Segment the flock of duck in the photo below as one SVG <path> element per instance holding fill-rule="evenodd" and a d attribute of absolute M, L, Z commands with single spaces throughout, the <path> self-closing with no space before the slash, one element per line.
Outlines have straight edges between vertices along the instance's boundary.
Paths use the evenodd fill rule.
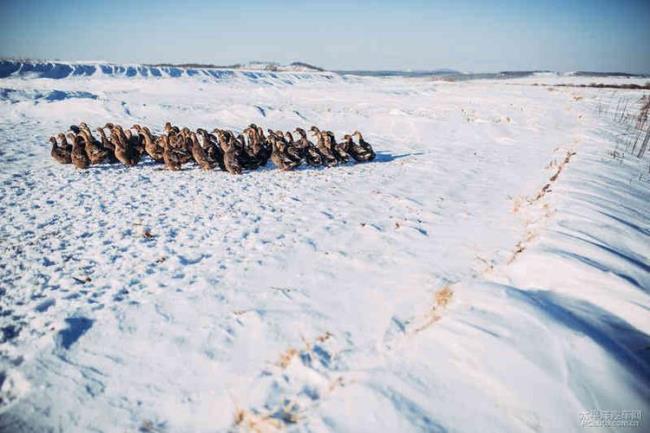
<path fill-rule="evenodd" d="M 126 129 L 117 124 L 109 123 L 96 129 L 101 140 L 95 138 L 85 122 L 70 127 L 69 131 L 50 137 L 51 155 L 55 160 L 63 164 L 71 164 L 80 169 L 86 169 L 91 165 L 103 163 L 121 163 L 127 166 L 135 166 L 146 155 L 155 162 L 163 163 L 168 170 L 178 170 L 185 164 L 194 161 L 201 169 L 211 170 L 217 167 L 232 174 L 240 174 L 245 170 L 252 170 L 266 165 L 269 159 L 282 171 L 292 170 L 304 163 L 314 167 L 323 166 L 329 167 L 350 161 L 363 162 L 372 161 L 376 155 L 371 145 L 365 141 L 359 131 L 344 136 L 338 144 L 332 131 L 322 131 L 314 125 L 309 130 L 315 138 L 315 144 L 308 139 L 307 131 L 296 127 L 297 141 L 291 132 L 268 129 L 266 135 L 261 127 L 251 124 L 238 135 L 229 130 L 215 129 L 211 132 L 201 128 L 193 132 L 188 128 L 180 128 L 167 122 L 162 133 L 156 137 L 148 128 L 136 124 Z"/>

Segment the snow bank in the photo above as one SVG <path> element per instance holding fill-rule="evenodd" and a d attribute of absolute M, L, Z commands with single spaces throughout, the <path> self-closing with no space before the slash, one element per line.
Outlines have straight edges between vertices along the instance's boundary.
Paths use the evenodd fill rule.
<path fill-rule="evenodd" d="M 298 66 L 293 66 L 280 68 L 276 71 L 256 70 L 253 63 L 243 70 L 236 69 L 202 68 L 163 66 L 131 65 L 119 65 L 107 63 L 45 62 L 31 62 L 9 61 L 0 61 L 0 78 L 37 78 L 60 79 L 88 77 L 147 78 L 170 78 L 193 77 L 212 80 L 221 80 L 242 77 L 253 81 L 266 79 L 279 80 L 289 80 L 312 79 L 316 76 L 331 80 L 337 74 L 329 72 L 321 72 Z"/>

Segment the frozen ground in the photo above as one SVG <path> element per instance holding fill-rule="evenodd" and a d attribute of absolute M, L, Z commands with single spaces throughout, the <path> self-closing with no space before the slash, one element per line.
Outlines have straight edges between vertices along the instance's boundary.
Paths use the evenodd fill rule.
<path fill-rule="evenodd" d="M 421 79 L 341 77 L 334 74 L 233 73 L 222 76 L 123 77 L 100 73 L 49 80 L 24 75 L 0 79 L 0 431 L 15 432 L 469 432 L 584 432 L 585 411 L 642 410 L 641 423 L 624 431 L 647 431 L 650 395 L 650 204 L 648 156 L 637 160 L 625 146 L 644 91 L 533 87 L 535 80 L 436 82 Z M 316 124 L 340 134 L 360 129 L 379 153 L 375 163 L 283 173 L 271 167 L 239 177 L 189 168 L 173 173 L 146 162 L 134 168 L 99 166 L 83 171 L 56 164 L 49 156 L 48 136 L 82 120 L 94 125 L 112 121 L 160 126 L 167 120 L 191 127 L 241 128 L 251 122 L 277 129 Z M 620 426 L 587 431 L 622 431 Z"/>

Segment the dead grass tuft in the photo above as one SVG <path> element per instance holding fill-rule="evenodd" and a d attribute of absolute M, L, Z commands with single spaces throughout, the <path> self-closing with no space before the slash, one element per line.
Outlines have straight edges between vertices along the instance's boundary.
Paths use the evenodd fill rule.
<path fill-rule="evenodd" d="M 451 301 L 454 293 L 450 286 L 446 286 L 434 293 L 434 304 L 428 313 L 423 318 L 424 322 L 417 326 L 411 333 L 416 334 L 426 329 L 441 319 L 440 313 L 442 309 L 446 308 Z"/>
<path fill-rule="evenodd" d="M 299 354 L 298 350 L 294 348 L 290 348 L 282 354 L 277 364 L 279 366 L 283 369 L 287 368 L 293 359 L 293 358 Z"/>
<path fill-rule="evenodd" d="M 259 415 L 243 409 L 238 408 L 235 412 L 233 423 L 235 426 L 244 431 L 254 433 L 274 433 L 280 431 L 282 427 L 282 423 L 280 420 L 273 418 L 269 415 Z"/>
<path fill-rule="evenodd" d="M 440 308 L 444 308 L 448 305 L 451 300 L 453 296 L 453 291 L 449 286 L 445 286 L 445 287 L 438 291 L 434 296 L 436 307 Z"/>
<path fill-rule="evenodd" d="M 322 343 L 328 340 L 332 337 L 332 334 L 328 331 L 326 331 L 326 333 L 317 337 L 316 338 L 317 341 L 321 343 Z"/>

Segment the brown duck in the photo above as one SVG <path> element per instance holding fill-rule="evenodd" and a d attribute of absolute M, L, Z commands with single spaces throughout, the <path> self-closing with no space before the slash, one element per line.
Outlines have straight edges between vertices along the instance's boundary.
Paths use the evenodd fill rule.
<path fill-rule="evenodd" d="M 290 171 L 296 168 L 300 163 L 290 158 L 286 152 L 287 144 L 283 137 L 269 130 L 269 140 L 273 148 L 271 156 L 271 160 L 281 171 Z"/>
<path fill-rule="evenodd" d="M 362 135 L 359 131 L 355 131 L 352 135 L 352 137 L 356 137 L 358 144 L 354 144 L 353 140 L 350 148 L 350 153 L 355 160 L 361 162 L 368 162 L 374 160 L 376 156 L 376 154 L 374 150 L 370 144 L 364 140 Z"/>
<path fill-rule="evenodd" d="M 163 159 L 166 169 L 173 171 L 177 171 L 181 169 L 182 164 L 174 147 L 171 145 L 169 137 L 166 135 L 161 135 L 160 139 L 163 149 Z"/>
<path fill-rule="evenodd" d="M 316 126 L 311 126 L 310 131 L 316 138 L 316 147 L 322 157 L 323 164 L 329 167 L 337 165 L 338 160 L 330 147 L 328 147 L 329 141 L 325 132 L 321 132 Z"/>
<path fill-rule="evenodd" d="M 242 167 L 239 161 L 240 159 L 240 152 L 233 134 L 227 134 L 223 131 L 217 131 L 220 146 L 223 152 L 224 167 L 230 174 L 239 175 L 243 173 Z"/>
<path fill-rule="evenodd" d="M 322 131 L 324 145 L 335 157 L 339 162 L 345 163 L 349 161 L 350 156 L 346 150 L 346 143 L 337 143 L 334 135 L 332 131 Z"/>
<path fill-rule="evenodd" d="M 219 165 L 220 169 L 225 171 L 225 166 L 223 160 L 223 152 L 219 146 L 217 137 L 203 129 L 196 130 L 203 141 L 202 146 L 205 151 L 206 155 L 209 162 L 214 165 Z"/>
<path fill-rule="evenodd" d="M 60 132 L 57 136 L 58 141 L 60 146 L 64 148 L 69 152 L 71 153 L 74 142 L 74 134 L 71 134 L 71 138 L 69 141 L 65 134 L 61 133 Z"/>
<path fill-rule="evenodd" d="M 88 169 L 90 162 L 85 149 L 85 139 L 80 135 L 76 135 L 74 141 L 74 143 L 71 154 L 71 161 L 75 166 L 76 168 L 83 169 Z"/>
<path fill-rule="evenodd" d="M 284 140 L 286 144 L 285 152 L 288 157 L 294 162 L 301 163 L 304 155 L 303 149 L 295 143 L 292 133 L 288 131 L 284 133 Z M 279 134 L 282 135 L 282 131 L 278 131 Z"/>
<path fill-rule="evenodd" d="M 83 139 L 84 141 L 85 150 L 91 164 L 98 164 L 102 162 L 108 158 L 110 151 L 102 146 L 100 142 L 94 139 L 88 132 L 89 132 L 86 128 L 82 128 L 79 134 Z"/>
<path fill-rule="evenodd" d="M 112 130 L 112 137 L 115 148 L 115 157 L 126 166 L 135 166 L 139 161 L 139 155 L 136 149 L 133 148 L 124 131 L 118 124 Z"/>
<path fill-rule="evenodd" d="M 199 142 L 196 133 L 192 132 L 190 133 L 191 145 L 191 152 L 194 159 L 201 169 L 206 170 L 210 170 L 214 168 L 215 164 L 210 161 L 209 160 L 205 151 Z"/>
<path fill-rule="evenodd" d="M 64 140 L 63 145 L 59 146 L 57 142 L 56 138 L 52 136 L 49 140 L 52 145 L 51 151 L 51 155 L 53 159 L 62 164 L 71 164 L 71 151 L 67 149 L 67 145 Z"/>
<path fill-rule="evenodd" d="M 160 144 L 158 139 L 154 138 L 150 131 L 147 127 L 141 128 L 141 133 L 143 137 L 144 143 L 144 148 L 146 152 L 150 157 L 152 159 L 157 162 L 164 162 L 163 154 L 164 150 Z"/>
<path fill-rule="evenodd" d="M 321 166 L 323 163 L 323 158 L 321 154 L 311 141 L 308 140 L 306 131 L 301 128 L 296 128 L 295 131 L 300 137 L 296 143 L 297 146 L 302 149 L 304 156 L 305 160 L 308 165 L 315 167 Z"/>

